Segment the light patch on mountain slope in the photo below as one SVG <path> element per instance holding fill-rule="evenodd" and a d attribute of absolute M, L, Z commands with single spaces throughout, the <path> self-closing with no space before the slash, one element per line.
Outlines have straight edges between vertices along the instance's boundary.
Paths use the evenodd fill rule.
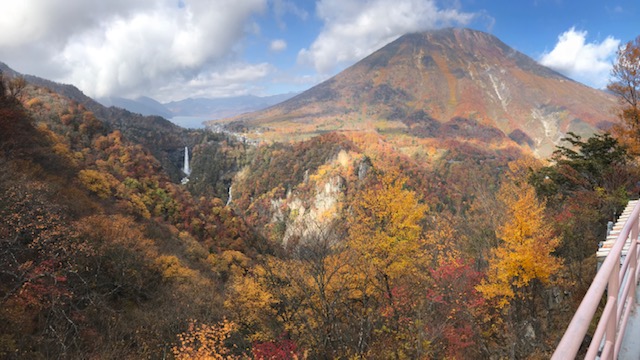
<path fill-rule="evenodd" d="M 564 111 L 551 109 L 543 107 L 537 107 L 532 109 L 531 110 L 531 126 L 535 148 L 534 154 L 539 157 L 545 157 L 551 154 L 556 145 L 558 145 L 565 134 L 560 130 L 560 122 L 566 115 Z"/>
<path fill-rule="evenodd" d="M 505 83 L 499 79 L 494 78 L 494 77 L 489 71 L 488 75 L 491 82 L 494 90 L 505 112 L 507 111 L 507 107 L 510 101 L 510 97 L 509 94 L 508 89 Z"/>

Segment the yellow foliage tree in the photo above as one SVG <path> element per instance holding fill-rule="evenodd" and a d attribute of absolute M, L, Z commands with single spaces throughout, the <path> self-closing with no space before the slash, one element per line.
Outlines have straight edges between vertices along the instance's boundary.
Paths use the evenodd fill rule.
<path fill-rule="evenodd" d="M 545 204 L 536 198 L 535 189 L 524 180 L 522 163 L 510 163 L 511 175 L 500 188 L 497 199 L 504 204 L 506 211 L 505 222 L 497 229 L 497 235 L 501 242 L 499 246 L 493 250 L 489 262 L 489 267 L 486 280 L 478 288 L 487 299 L 496 299 L 499 307 L 503 308 L 511 304 L 514 300 L 531 301 L 537 284 L 549 284 L 562 266 L 561 260 L 552 255 L 560 241 L 553 233 L 552 228 L 545 218 Z"/>
<path fill-rule="evenodd" d="M 274 307 L 278 302 L 271 291 L 277 290 L 265 286 L 264 282 L 267 277 L 267 272 L 263 266 L 256 266 L 253 271 L 253 275 L 234 277 L 229 290 L 230 295 L 223 305 L 237 318 L 239 326 L 253 334 L 249 336 L 252 341 L 267 341 L 275 338 L 278 334 L 272 333 L 270 323 L 271 319 L 277 315 Z"/>
<path fill-rule="evenodd" d="M 415 265 L 418 257 L 423 254 L 421 250 L 422 238 L 422 222 L 428 209 L 426 205 L 420 203 L 413 191 L 405 189 L 406 179 L 395 174 L 388 173 L 382 176 L 378 184 L 366 188 L 357 196 L 352 205 L 352 215 L 348 221 L 348 247 L 361 255 L 363 259 L 385 277 L 395 278 L 404 275 L 407 270 Z"/>
<path fill-rule="evenodd" d="M 111 196 L 113 192 L 113 187 L 119 182 L 111 174 L 94 170 L 81 170 L 78 174 L 78 176 L 83 185 L 89 190 L 93 192 L 101 198 L 105 199 Z"/>
<path fill-rule="evenodd" d="M 377 181 L 361 190 L 352 202 L 351 215 L 348 221 L 348 233 L 347 248 L 355 255 L 354 272 L 355 290 L 352 296 L 363 305 L 363 312 L 358 322 L 382 322 L 381 330 L 375 336 L 379 338 L 380 347 L 375 349 L 381 357 L 400 358 L 408 356 L 402 346 L 388 347 L 393 343 L 408 344 L 415 343 L 413 327 L 407 322 L 415 296 L 410 293 L 426 280 L 426 264 L 429 260 L 422 224 L 425 218 L 428 207 L 420 202 L 414 192 L 405 188 L 406 178 L 391 172 L 381 175 Z"/>
<path fill-rule="evenodd" d="M 198 324 L 195 320 L 191 320 L 187 331 L 178 335 L 179 344 L 172 348 L 173 355 L 178 360 L 211 360 L 234 359 L 240 359 L 240 356 L 234 356 L 224 343 L 237 327 L 234 323 L 225 319 L 221 323 L 216 325 Z"/>
<path fill-rule="evenodd" d="M 183 265 L 177 257 L 173 255 L 162 255 L 155 259 L 155 264 L 162 273 L 163 279 L 168 280 L 184 281 L 192 279 L 196 277 L 197 273 L 193 270 Z"/>
<path fill-rule="evenodd" d="M 234 272 L 230 300 L 224 303 L 236 317 L 238 324 L 245 330 L 252 334 L 248 337 L 255 342 L 276 342 L 284 333 L 296 340 L 296 344 L 317 354 L 331 358 L 339 354 L 346 357 L 354 349 L 358 332 L 344 324 L 354 325 L 358 322 L 350 317 L 353 312 L 358 312 L 357 306 L 351 300 L 350 296 L 354 291 L 353 278 L 358 277 L 351 265 L 353 259 L 338 240 L 342 233 L 330 226 L 318 228 L 319 232 L 308 237 L 304 243 L 298 244 L 290 257 L 285 259 L 269 256 L 261 259 L 261 264 L 254 267 L 250 273 Z"/>

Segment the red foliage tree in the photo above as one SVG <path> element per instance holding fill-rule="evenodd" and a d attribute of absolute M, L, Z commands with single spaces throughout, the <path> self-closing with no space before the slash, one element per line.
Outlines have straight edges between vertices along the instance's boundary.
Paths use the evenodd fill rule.
<path fill-rule="evenodd" d="M 255 360 L 288 360 L 301 359 L 303 357 L 299 350 L 297 345 L 293 340 L 287 339 L 285 335 L 282 335 L 279 339 L 269 342 L 255 342 L 252 347 L 252 355 Z"/>
<path fill-rule="evenodd" d="M 426 327 L 426 331 L 432 342 L 435 358 L 470 358 L 478 355 L 474 351 L 474 346 L 479 336 L 479 325 L 477 318 L 485 303 L 484 298 L 475 288 L 480 282 L 482 274 L 476 271 L 461 259 L 457 259 L 441 265 L 431 271 L 433 283 L 426 293 L 426 298 L 432 306 L 433 317 Z"/>

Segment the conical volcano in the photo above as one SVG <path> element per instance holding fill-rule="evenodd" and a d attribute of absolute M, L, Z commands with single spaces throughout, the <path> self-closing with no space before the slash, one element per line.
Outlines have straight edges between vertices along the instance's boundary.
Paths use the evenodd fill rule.
<path fill-rule="evenodd" d="M 505 44 L 493 35 L 469 29 L 444 29 L 404 35 L 330 79 L 287 101 L 265 110 L 240 116 L 232 120 L 269 130 L 287 128 L 301 135 L 333 130 L 400 129 L 411 135 L 423 137 L 437 137 L 442 124 L 461 119 L 485 128 L 494 128 L 541 156 L 548 156 L 568 131 L 586 136 L 611 124 L 615 118 L 612 111 L 616 103 L 613 96 L 574 81 L 544 66 Z"/>

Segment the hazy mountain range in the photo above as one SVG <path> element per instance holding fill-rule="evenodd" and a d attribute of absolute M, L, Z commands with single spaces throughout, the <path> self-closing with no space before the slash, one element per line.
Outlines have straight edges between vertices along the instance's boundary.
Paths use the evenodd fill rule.
<path fill-rule="evenodd" d="M 298 94 L 296 93 L 282 94 L 262 97 L 258 96 L 250 95 L 220 98 L 188 98 L 183 100 L 166 103 L 162 103 L 148 97 L 139 97 L 135 99 L 129 99 L 118 97 L 109 97 L 97 99 L 101 104 L 108 106 L 113 106 L 125 109 L 129 111 L 147 116 L 152 115 L 160 116 L 170 119 L 174 117 L 197 117 L 211 119 L 220 119 L 263 109 L 286 100 Z"/>
<path fill-rule="evenodd" d="M 425 137 L 439 137 L 461 129 L 460 120 L 464 119 L 465 125 L 497 130 L 523 146 L 528 147 L 540 156 L 549 155 L 568 131 L 588 136 L 598 129 L 608 127 L 615 118 L 611 109 L 617 104 L 610 94 L 583 85 L 539 64 L 527 56 L 508 46 L 491 34 L 467 29 L 444 29 L 403 36 L 330 79 L 278 105 L 258 112 L 237 116 L 229 121 L 261 129 L 257 132 L 263 137 L 286 128 L 302 137 L 333 130 L 379 130 L 400 132 L 410 136 Z"/>

